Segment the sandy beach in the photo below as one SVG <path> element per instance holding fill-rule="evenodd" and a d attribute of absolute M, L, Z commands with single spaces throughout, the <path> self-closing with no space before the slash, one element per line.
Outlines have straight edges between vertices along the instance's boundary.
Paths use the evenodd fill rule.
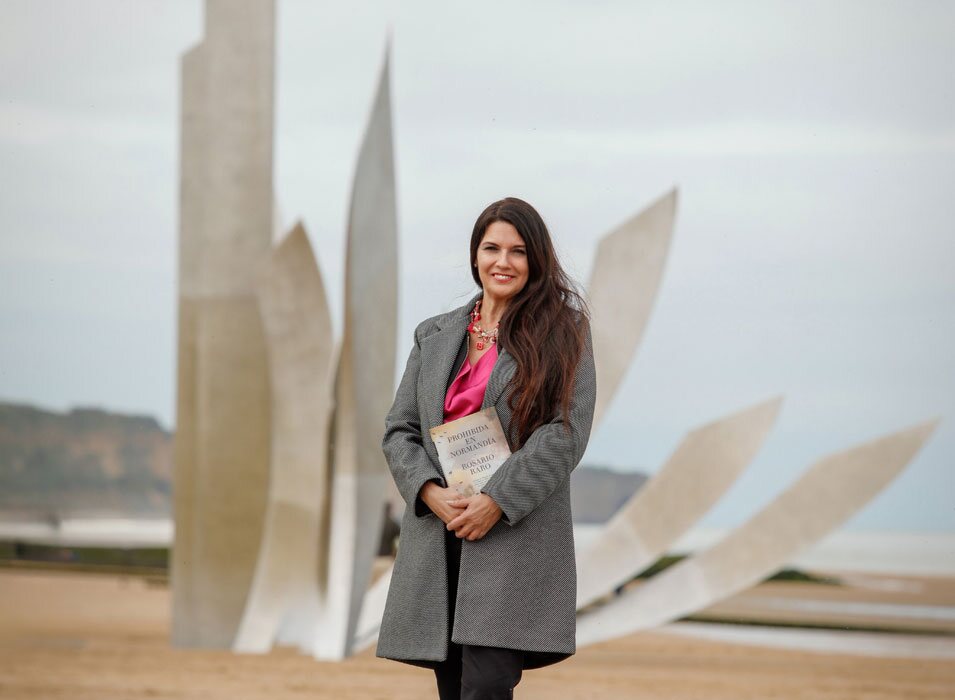
<path fill-rule="evenodd" d="M 371 649 L 343 663 L 321 663 L 286 648 L 261 656 L 235 655 L 227 652 L 172 649 L 168 644 L 169 598 L 167 586 L 127 576 L 4 569 L 0 571 L 0 697 L 9 700 L 126 700 L 168 698 L 275 700 L 344 698 L 394 700 L 436 697 L 430 672 L 375 658 Z M 955 664 L 951 660 L 884 658 L 775 649 L 656 632 L 640 634 L 581 649 L 575 657 L 557 666 L 527 672 L 514 695 L 523 700 L 613 698 L 674 700 L 869 699 L 947 699 L 955 696 Z"/>

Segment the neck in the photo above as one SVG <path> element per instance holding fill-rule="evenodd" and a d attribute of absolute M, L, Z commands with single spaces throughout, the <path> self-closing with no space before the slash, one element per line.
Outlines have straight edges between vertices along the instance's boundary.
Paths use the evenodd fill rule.
<path fill-rule="evenodd" d="M 486 328 L 490 328 L 499 323 L 505 311 L 507 305 L 507 301 L 485 293 L 481 305 L 481 325 Z"/>

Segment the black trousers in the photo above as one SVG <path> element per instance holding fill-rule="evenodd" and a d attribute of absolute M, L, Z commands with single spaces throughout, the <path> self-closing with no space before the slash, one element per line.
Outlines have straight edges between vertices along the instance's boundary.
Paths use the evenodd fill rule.
<path fill-rule="evenodd" d="M 446 545 L 448 566 L 449 600 L 449 645 L 448 658 L 436 666 L 435 672 L 440 700 L 510 700 L 513 696 L 513 689 L 521 679 L 524 661 L 524 652 L 520 650 L 482 646 L 456 644 L 450 641 L 450 635 L 453 628 L 455 599 L 458 581 L 462 541 L 452 532 L 446 530 Z"/>

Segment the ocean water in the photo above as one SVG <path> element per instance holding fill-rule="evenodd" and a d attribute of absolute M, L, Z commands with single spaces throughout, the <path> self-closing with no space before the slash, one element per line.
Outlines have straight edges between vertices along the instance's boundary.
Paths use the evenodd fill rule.
<path fill-rule="evenodd" d="M 66 518 L 56 523 L 38 521 L 0 522 L 0 539 L 38 544 L 70 546 L 159 547 L 170 546 L 173 540 L 173 522 L 168 519 L 143 519 L 99 518 Z"/>
<path fill-rule="evenodd" d="M 836 531 L 805 551 L 792 558 L 787 565 L 800 568 L 825 571 L 845 571 L 944 576 L 955 576 L 955 533 L 929 533 Z M 76 518 L 63 520 L 55 524 L 47 522 L 0 522 L 0 539 L 46 544 L 120 546 L 169 546 L 173 539 L 173 522 L 167 519 Z M 713 545 L 729 532 L 728 530 L 699 528 L 690 530 L 671 547 L 670 553 L 688 554 Z M 575 530 L 576 547 L 581 550 L 599 535 L 602 525 L 576 525 Z"/>

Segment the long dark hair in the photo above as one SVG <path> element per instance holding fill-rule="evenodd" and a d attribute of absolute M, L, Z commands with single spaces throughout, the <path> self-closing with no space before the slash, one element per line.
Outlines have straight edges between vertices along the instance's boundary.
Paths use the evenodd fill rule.
<path fill-rule="evenodd" d="M 546 225 L 538 212 L 529 203 L 517 198 L 509 197 L 490 204 L 476 220 L 470 243 L 471 273 L 478 286 L 482 286 L 476 264 L 478 247 L 489 225 L 500 220 L 515 227 L 525 244 L 528 266 L 528 280 L 525 286 L 510 300 L 500 321 L 498 337 L 501 344 L 516 360 L 516 369 L 512 382 L 514 388 L 509 400 L 512 416 L 512 438 L 518 447 L 524 444 L 536 428 L 552 420 L 560 412 L 568 429 L 575 371 L 585 344 L 585 324 L 589 319 L 589 310 L 575 283 L 561 267 Z"/>

